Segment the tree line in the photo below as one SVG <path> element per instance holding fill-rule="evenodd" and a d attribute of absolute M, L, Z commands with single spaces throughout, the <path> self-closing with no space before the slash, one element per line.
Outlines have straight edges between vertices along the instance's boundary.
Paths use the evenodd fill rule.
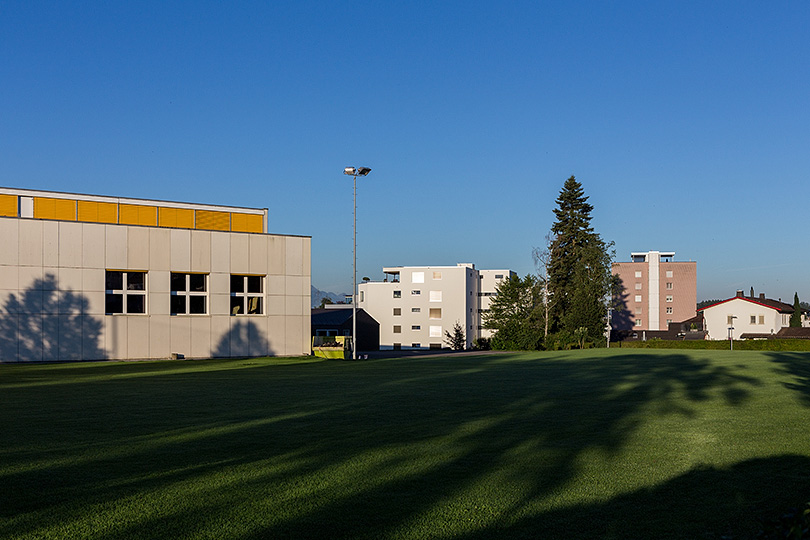
<path fill-rule="evenodd" d="M 613 242 L 605 242 L 591 225 L 593 206 L 589 204 L 581 183 L 572 175 L 566 181 L 556 201 L 555 219 L 542 247 L 535 248 L 533 254 L 538 272 L 524 277 L 514 276 L 501 282 L 487 312 L 483 316 L 484 325 L 495 331 L 489 344 L 493 349 L 509 350 L 558 349 L 606 345 L 608 313 L 619 284 L 610 271 L 614 257 Z"/>

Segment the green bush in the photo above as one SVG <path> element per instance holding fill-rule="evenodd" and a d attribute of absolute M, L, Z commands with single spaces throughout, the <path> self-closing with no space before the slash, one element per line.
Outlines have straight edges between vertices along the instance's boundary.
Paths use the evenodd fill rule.
<path fill-rule="evenodd" d="M 667 349 L 710 350 L 729 350 L 729 340 L 698 340 L 692 341 L 670 340 L 663 340 L 655 338 L 645 341 L 621 341 L 618 346 L 624 348 Z M 796 339 L 775 339 L 771 340 L 734 340 L 734 349 L 757 351 L 810 351 L 810 340 Z M 617 346 L 612 343 L 612 347 Z"/>

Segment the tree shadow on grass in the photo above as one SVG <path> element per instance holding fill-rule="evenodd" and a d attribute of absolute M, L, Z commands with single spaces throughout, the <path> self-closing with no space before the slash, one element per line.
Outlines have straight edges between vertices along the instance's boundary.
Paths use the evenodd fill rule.
<path fill-rule="evenodd" d="M 49 412 L 52 432 L 70 431 L 56 448 L 42 449 L 36 436 L 0 455 L 10 468 L 0 479 L 18 487 L 16 496 L 0 494 L 0 518 L 23 516 L 4 528 L 0 519 L 0 536 L 58 527 L 81 520 L 99 538 L 208 535 L 226 538 L 367 538 L 437 536 L 460 538 L 646 537 L 648 516 L 670 505 L 668 524 L 675 539 L 679 523 L 689 521 L 695 506 L 726 508 L 728 492 L 705 483 L 740 477 L 743 502 L 725 511 L 734 518 L 751 509 L 744 497 L 771 497 L 778 487 L 761 496 L 762 479 L 788 466 L 803 475 L 808 463 L 775 460 L 741 465 L 738 471 L 695 470 L 672 478 L 663 473 L 650 477 L 650 490 L 614 490 L 593 483 L 597 503 L 581 504 L 566 498 L 571 482 L 580 481 L 583 466 L 594 454 L 607 464 L 621 455 L 650 417 L 688 422 L 699 417 L 700 403 L 711 401 L 728 408 L 744 404 L 759 381 L 695 355 L 630 353 L 605 355 L 498 355 L 481 358 L 414 359 L 357 363 L 323 363 L 146 379 L 70 387 L 68 391 L 85 395 L 102 392 L 98 411 L 85 405 L 80 419 L 56 408 L 46 393 L 38 403 Z M 135 509 L 139 518 L 115 522 L 104 529 L 97 523 L 119 502 L 158 497 L 186 485 L 194 487 L 195 498 L 176 501 L 149 516 Z M 702 516 L 704 531 L 722 531 L 726 521 Z M 105 414 L 119 424 L 99 430 L 96 422 Z M 598 533 L 578 516 L 603 519 Z M 684 447 L 673 443 L 673 461 Z M 790 483 L 783 495 L 789 499 L 795 486 Z M 637 520 L 621 530 L 620 520 Z M 88 454 L 88 440 L 99 450 Z M 42 466 L 22 466 L 38 459 Z M 661 464 L 639 463 L 654 470 Z M 84 501 L 79 509 L 68 501 Z M 23 426 L 9 432 L 23 435 Z"/>
<path fill-rule="evenodd" d="M 774 363 L 777 364 L 782 372 L 792 377 L 794 381 L 784 383 L 784 387 L 800 394 L 805 405 L 810 407 L 810 353 L 803 353 L 797 352 L 793 353 L 781 352 L 779 353 L 768 353 Z"/>

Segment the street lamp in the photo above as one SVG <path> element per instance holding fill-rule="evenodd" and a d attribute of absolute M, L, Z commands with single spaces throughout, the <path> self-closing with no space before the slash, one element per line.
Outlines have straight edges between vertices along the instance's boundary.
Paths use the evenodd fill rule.
<path fill-rule="evenodd" d="M 356 184 L 357 176 L 367 176 L 371 170 L 369 167 L 344 167 L 344 174 L 352 176 L 354 180 L 353 195 L 354 208 L 353 213 L 353 281 L 352 304 L 353 313 L 352 316 L 352 357 L 355 361 L 357 357 L 356 323 L 357 313 L 357 296 L 358 290 L 356 278 L 356 263 L 357 259 L 356 252 Z"/>

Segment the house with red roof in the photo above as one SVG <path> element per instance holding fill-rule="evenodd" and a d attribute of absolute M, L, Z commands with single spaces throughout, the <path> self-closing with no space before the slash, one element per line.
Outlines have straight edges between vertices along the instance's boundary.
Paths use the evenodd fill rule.
<path fill-rule="evenodd" d="M 758 297 L 753 296 L 745 297 L 743 291 L 737 291 L 736 296 L 732 298 L 710 305 L 699 310 L 703 315 L 704 323 L 704 329 L 707 333 L 707 339 L 715 340 L 734 339 L 764 339 L 773 338 L 783 328 L 789 327 L 791 315 L 795 312 L 793 305 L 776 300 L 766 298 L 764 293 L 760 293 Z M 807 315 L 802 313 L 802 327 L 810 326 Z"/>

